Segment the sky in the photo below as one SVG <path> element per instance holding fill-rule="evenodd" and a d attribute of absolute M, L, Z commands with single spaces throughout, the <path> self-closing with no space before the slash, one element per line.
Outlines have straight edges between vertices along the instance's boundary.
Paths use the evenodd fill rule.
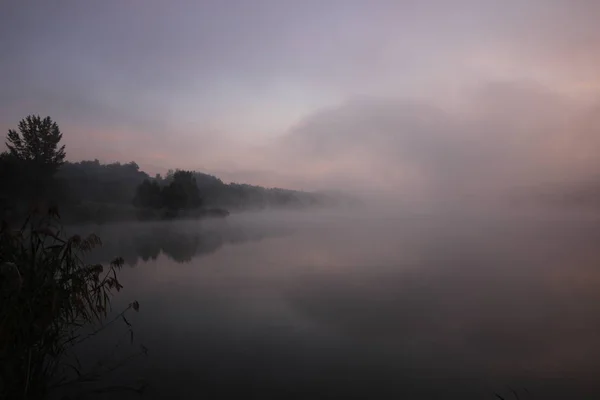
<path fill-rule="evenodd" d="M 429 0 L 215 0 L 211 1 L 155 0 L 51 1 L 5 0 L 0 7 L 0 130 L 5 132 L 29 114 L 49 115 L 61 126 L 68 160 L 97 159 L 104 162 L 137 162 L 148 174 L 163 173 L 172 168 L 194 169 L 217 175 L 227 181 L 310 190 L 331 189 L 394 193 L 416 197 L 493 195 L 501 189 L 589 179 L 600 174 L 600 24 L 600 2 L 593 0 Z"/>

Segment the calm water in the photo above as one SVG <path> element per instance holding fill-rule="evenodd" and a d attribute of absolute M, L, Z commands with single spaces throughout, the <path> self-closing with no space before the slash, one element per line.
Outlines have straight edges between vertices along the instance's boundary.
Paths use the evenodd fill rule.
<path fill-rule="evenodd" d="M 493 399 L 496 393 L 509 399 L 514 389 L 521 399 L 577 399 L 600 398 L 600 218 L 507 216 L 502 218 L 418 215 L 396 216 L 362 216 L 326 213 L 262 213 L 233 215 L 225 220 L 130 224 L 92 228 L 104 239 L 105 247 L 91 256 L 90 261 L 107 261 L 120 254 L 128 264 L 121 273 L 124 289 L 115 299 L 116 309 L 136 298 L 141 303 L 140 313 L 130 315 L 135 335 L 133 347 L 122 325 L 114 327 L 85 350 L 85 354 L 104 354 L 125 335 L 116 353 L 122 356 L 143 344 L 149 349 L 148 356 L 132 362 L 112 377 L 111 383 L 148 383 L 142 398 L 203 398 L 318 399 L 322 398 Z"/>

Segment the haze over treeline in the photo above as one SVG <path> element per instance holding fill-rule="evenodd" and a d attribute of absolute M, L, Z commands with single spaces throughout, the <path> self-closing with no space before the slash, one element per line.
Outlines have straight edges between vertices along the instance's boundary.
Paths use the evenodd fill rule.
<path fill-rule="evenodd" d="M 74 222 L 118 220 L 129 219 L 149 219 L 182 217 L 225 216 L 230 212 L 226 209 L 245 210 L 286 207 L 299 208 L 339 205 L 340 197 L 329 195 L 232 183 L 227 185 L 214 176 L 194 171 L 170 170 L 164 177 L 159 174 L 153 177 L 143 172 L 135 162 L 102 164 L 98 161 L 65 162 L 66 150 L 62 141 L 63 135 L 57 123 L 50 118 L 30 115 L 20 121 L 17 129 L 10 129 L 6 137 L 7 152 L 0 153 L 0 178 L 3 184 L 0 189 L 0 216 L 12 215 L 13 218 L 27 215 L 30 204 L 41 204 L 60 209 Z"/>
<path fill-rule="evenodd" d="M 133 160 L 152 176 L 175 167 L 209 173 L 226 181 L 303 190 L 346 189 L 365 197 L 417 204 L 445 202 L 461 204 L 496 201 L 511 193 L 561 192 L 561 186 L 595 199 L 597 190 L 586 189 L 600 175 L 600 125 L 597 45 L 600 41 L 597 19 L 600 7 L 596 1 L 487 1 L 463 0 L 456 2 L 437 0 L 421 2 L 303 1 L 165 2 L 153 0 L 140 4 L 110 0 L 95 4 L 37 2 L 33 8 L 22 2 L 9 2 L 3 9 L 0 39 L 2 45 L 0 109 L 0 130 L 4 132 L 30 113 L 53 116 L 65 133 L 69 161 L 90 160 L 127 163 Z"/>

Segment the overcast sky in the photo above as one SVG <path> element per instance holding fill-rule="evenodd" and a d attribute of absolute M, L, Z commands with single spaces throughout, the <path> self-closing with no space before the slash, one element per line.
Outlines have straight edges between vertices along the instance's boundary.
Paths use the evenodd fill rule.
<path fill-rule="evenodd" d="M 135 161 L 150 174 L 173 168 L 194 169 L 217 174 L 226 180 L 308 189 L 331 187 L 427 194 L 483 192 L 494 188 L 588 177 L 600 172 L 600 24 L 600 2 L 592 0 L 459 0 L 455 1 L 347 0 L 253 0 L 173 1 L 150 0 L 54 1 L 6 0 L 0 7 L 0 129 L 5 132 L 28 114 L 50 115 L 62 127 L 69 160 Z"/>

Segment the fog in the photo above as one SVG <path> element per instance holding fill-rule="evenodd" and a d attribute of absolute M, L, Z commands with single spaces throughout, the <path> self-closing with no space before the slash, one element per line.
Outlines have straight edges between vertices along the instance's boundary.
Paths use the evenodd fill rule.
<path fill-rule="evenodd" d="M 144 398 L 185 397 L 203 395 L 215 398 L 247 396 L 309 398 L 327 393 L 334 398 L 355 398 L 397 396 L 426 399 L 443 396 L 470 399 L 512 395 L 512 389 L 525 399 L 528 392 L 543 398 L 587 398 L 599 392 L 596 376 L 600 369 L 597 332 L 600 327 L 597 284 L 600 255 L 596 247 L 600 234 L 598 218 L 553 214 L 537 215 L 456 213 L 361 213 L 341 211 L 243 212 L 221 220 L 140 223 L 68 228 L 77 232 L 94 231 L 104 238 L 104 245 L 91 260 L 104 262 L 121 253 L 127 264 L 119 276 L 125 288 L 113 299 L 116 310 L 136 298 L 141 304 L 140 312 L 127 317 L 134 327 L 135 339 L 131 346 L 119 340 L 125 327 L 115 326 L 82 351 L 93 362 L 116 344 L 121 343 L 111 362 L 143 345 L 149 349 L 148 356 L 125 365 L 119 373 L 107 375 L 98 384 L 135 386 L 143 382 L 147 387 Z"/>
<path fill-rule="evenodd" d="M 38 4 L 31 10 L 21 2 L 8 4 L 0 29 L 5 56 L 0 63 L 4 90 L 0 96 L 0 126 L 4 131 L 30 112 L 51 115 L 63 128 L 68 160 L 135 161 L 150 175 L 173 168 L 193 169 L 217 175 L 224 180 L 304 190 L 332 189 L 349 191 L 370 198 L 386 197 L 390 202 L 488 201 L 515 189 L 584 182 L 597 177 L 598 115 L 598 5 L 593 1 L 517 1 L 401 2 L 278 1 L 260 0 L 251 6 L 235 0 L 230 8 L 214 1 L 134 4 L 106 0 L 100 5 Z"/>
<path fill-rule="evenodd" d="M 274 153 L 281 170 L 288 167 L 328 186 L 339 185 L 369 194 L 380 194 L 414 202 L 460 202 L 506 200 L 513 194 L 555 185 L 562 185 L 597 177 L 600 166 L 595 151 L 600 141 L 598 105 L 594 101 L 582 103 L 553 92 L 546 87 L 520 82 L 487 84 L 466 95 L 465 102 L 445 107 L 441 104 L 403 100 L 364 98 L 307 117 L 279 142 Z"/>
<path fill-rule="evenodd" d="M 75 350 L 87 368 L 103 357 L 121 358 L 145 345 L 149 353 L 88 385 L 112 399 L 136 382 L 146 387 L 143 398 L 345 398 L 473 399 L 486 398 L 598 398 L 600 365 L 600 156 L 600 2 L 591 0 L 466 0 L 452 1 L 269 0 L 45 2 L 9 1 L 0 10 L 0 132 L 16 128 L 30 114 L 53 117 L 12 136 L 0 148 L 0 211 L 12 222 L 29 214 L 28 204 L 47 196 L 52 212 L 60 209 L 65 234 L 98 234 L 104 245 L 83 256 L 86 263 L 107 265 L 118 256 L 125 261 L 118 274 L 124 289 L 114 293 L 112 317 L 137 299 L 142 307 L 121 325 L 111 324 L 94 342 Z M 57 127 L 40 142 L 40 128 L 54 121 Z M 75 395 L 90 391 L 86 384 L 66 389 Z M 2 253 L 0 264 L 16 262 Z M 16 246 L 26 260 L 28 246 Z"/>

